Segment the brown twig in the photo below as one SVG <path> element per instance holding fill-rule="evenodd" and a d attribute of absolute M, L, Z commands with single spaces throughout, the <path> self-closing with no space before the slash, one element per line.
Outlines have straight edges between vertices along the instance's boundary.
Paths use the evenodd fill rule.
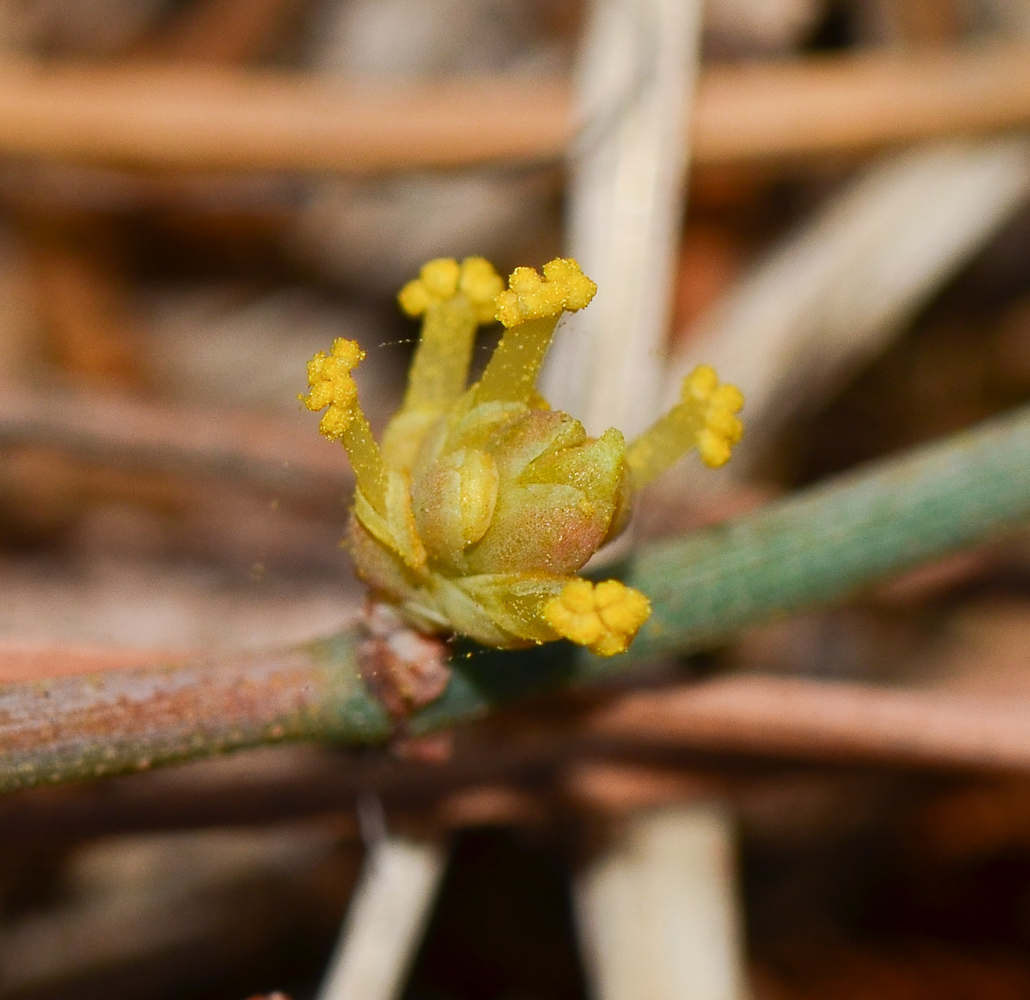
<path fill-rule="evenodd" d="M 245 62 L 264 53 L 296 14 L 301 5 L 297 0 L 206 0 L 202 3 L 192 3 L 177 11 L 177 15 L 157 33 L 132 52 L 137 57 L 181 60 L 190 62 L 233 63 Z"/>
<path fill-rule="evenodd" d="M 695 116 L 695 156 L 701 161 L 714 162 L 859 151 L 941 137 L 986 133 L 1024 125 L 1030 120 L 1030 81 L 1021 70 L 1030 54 L 1027 45 L 1007 43 L 960 51 L 917 51 L 866 54 L 798 63 L 776 63 L 714 69 L 702 78 Z"/>
<path fill-rule="evenodd" d="M 157 169 L 371 172 L 423 168 L 447 168 L 481 163 L 557 161 L 564 153 L 574 132 L 569 89 L 563 81 L 495 79 L 413 86 L 360 86 L 326 82 L 309 76 L 228 69 L 139 65 L 106 69 L 7 63 L 0 72 L 0 152 Z M 998 44 L 961 52 L 879 53 L 777 64 L 717 67 L 701 74 L 692 129 L 692 156 L 700 164 L 861 150 L 955 134 L 978 134 L 1025 125 L 1030 119 L 1030 49 L 1024 44 Z"/>
<path fill-rule="evenodd" d="M 633 693 L 598 711 L 584 724 L 587 733 L 619 745 L 821 760 L 1026 771 L 1030 766 L 1030 700 L 1023 698 L 980 697 L 944 691 L 892 689 L 806 679 L 745 676 L 727 678 L 673 690 Z"/>
<path fill-rule="evenodd" d="M 75 645 L 62 645 L 20 644 L 0 647 L 0 683 L 96 673 L 180 661 L 186 658 L 186 652 Z"/>
<path fill-rule="evenodd" d="M 351 485 L 350 471 L 342 452 L 304 429 L 295 429 L 285 422 L 240 411 L 208 411 L 111 395 L 11 389 L 0 395 L 0 447 L 28 445 L 54 447 L 97 461 L 183 472 L 227 475 L 276 492 L 276 496 L 295 496 L 338 504 Z"/>
<path fill-rule="evenodd" d="M 51 343 L 51 353 L 74 381 L 101 387 L 132 387 L 146 383 L 139 357 L 141 342 L 139 325 L 124 270 L 113 248 L 117 241 L 101 217 L 76 216 L 36 204 L 21 204 L 19 214 L 32 268 L 39 316 Z"/>

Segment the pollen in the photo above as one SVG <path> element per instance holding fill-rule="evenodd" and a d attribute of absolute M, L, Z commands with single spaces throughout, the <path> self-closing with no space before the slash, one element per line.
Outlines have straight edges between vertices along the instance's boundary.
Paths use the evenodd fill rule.
<path fill-rule="evenodd" d="M 298 397 L 310 411 L 316 412 L 328 406 L 320 424 L 320 432 L 331 441 L 340 439 L 352 423 L 357 397 L 357 390 L 351 371 L 366 355 L 355 342 L 338 337 L 334 342 L 329 354 L 319 351 L 307 364 L 309 394 Z"/>
<path fill-rule="evenodd" d="M 469 257 L 462 262 L 459 278 L 459 290 L 472 305 L 476 312 L 477 322 L 484 324 L 494 321 L 496 312 L 495 299 L 504 287 L 503 281 L 490 262 L 480 257 Z"/>
<path fill-rule="evenodd" d="M 640 489 L 656 478 L 692 448 L 696 448 L 702 461 L 711 468 L 717 468 L 729 460 L 733 448 L 743 436 L 743 424 L 736 415 L 744 405 L 743 395 L 736 386 L 720 383 L 716 372 L 711 366 L 701 365 L 683 379 L 679 403 L 662 416 L 627 447 L 626 460 L 636 489 Z"/>
<path fill-rule="evenodd" d="M 610 656 L 625 652 L 640 628 L 650 615 L 651 607 L 647 598 L 641 593 L 613 579 L 596 584 L 584 579 L 575 578 L 566 584 L 559 595 L 546 604 L 543 613 L 545 618 L 558 634 L 602 656 Z"/>
<path fill-rule="evenodd" d="M 422 315 L 430 306 L 446 302 L 460 292 L 473 308 L 477 323 L 489 323 L 495 319 L 495 297 L 503 290 L 503 281 L 488 261 L 480 257 L 469 257 L 460 263 L 450 258 L 438 258 L 430 261 L 421 268 L 419 277 L 405 285 L 397 297 L 404 312 L 413 318 Z"/>
<path fill-rule="evenodd" d="M 716 372 L 709 366 L 701 365 L 685 378 L 682 386 L 681 399 L 685 405 L 700 404 L 702 425 L 697 431 L 696 444 L 701 460 L 710 467 L 717 468 L 726 463 L 731 456 L 732 447 L 738 443 L 743 433 L 743 423 L 735 416 L 744 406 L 744 397 L 736 386 L 719 383 Z"/>
<path fill-rule="evenodd" d="M 496 317 L 507 329 L 533 320 L 559 316 L 564 311 L 575 311 L 587 307 L 597 290 L 597 285 L 584 274 L 576 261 L 569 258 L 556 258 L 543 266 L 543 276 L 531 267 L 518 267 L 512 273 L 509 280 L 509 288 L 496 297 Z"/>

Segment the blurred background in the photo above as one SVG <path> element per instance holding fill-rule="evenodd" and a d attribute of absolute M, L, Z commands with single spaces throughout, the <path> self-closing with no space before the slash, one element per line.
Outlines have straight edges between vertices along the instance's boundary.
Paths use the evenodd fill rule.
<path fill-rule="evenodd" d="M 416 330 L 396 309 L 395 292 L 432 256 L 486 255 L 503 272 L 590 244 L 591 155 L 610 138 L 602 125 L 653 87 L 662 180 L 648 210 L 660 221 L 646 335 L 622 325 L 654 399 L 699 359 L 745 390 L 748 438 L 730 467 L 708 477 L 690 461 L 644 499 L 636 536 L 660 537 L 721 520 L 823 477 L 957 430 L 1030 399 L 1030 3 L 1020 0 L 705 0 L 683 34 L 673 99 L 646 73 L 619 90 L 603 72 L 609 0 L 173 0 L 0 0 L 0 640 L 5 681 L 31 678 L 48 650 L 69 672 L 178 654 L 266 647 L 328 634 L 355 619 L 364 597 L 339 546 L 351 484 L 345 460 L 298 404 L 308 357 L 345 335 L 369 352 L 357 380 L 374 427 L 397 405 Z M 409 1000 L 622 1000 L 583 955 L 592 904 L 582 874 L 645 811 L 687 805 L 717 812 L 720 848 L 733 852 L 718 883 L 733 985 L 689 994 L 699 1000 L 1006 1000 L 1030 996 L 1030 777 L 1010 768 L 880 766 L 867 760 L 792 760 L 789 751 L 719 756 L 671 751 L 642 760 L 600 759 L 552 737 L 529 749 L 512 736 L 575 713 L 596 694 L 558 699 L 461 732 L 445 765 L 291 746 L 90 785 L 22 792 L 0 798 L 0 998 L 236 998 L 283 990 L 296 1000 L 315 996 L 376 823 L 447 849 L 442 882 L 403 994 Z M 844 606 L 749 631 L 731 646 L 639 680 L 654 689 L 692 677 L 749 671 L 997 695 L 1026 694 L 1030 628 L 1030 536 L 1025 533 L 905 575 Z M 619 426 L 618 354 L 596 348 L 592 413 Z M 549 377 L 558 397 L 584 363 L 571 336 Z M 663 33 L 661 3 L 643 9 L 642 51 Z"/>

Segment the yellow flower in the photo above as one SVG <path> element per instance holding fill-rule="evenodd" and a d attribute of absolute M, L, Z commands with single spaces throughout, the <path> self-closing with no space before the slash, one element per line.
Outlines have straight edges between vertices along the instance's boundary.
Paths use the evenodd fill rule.
<path fill-rule="evenodd" d="M 613 579 L 595 585 L 575 574 L 602 545 L 618 535 L 627 522 L 634 493 L 693 447 L 708 466 L 722 465 L 743 431 L 736 414 L 744 403 L 737 388 L 720 384 L 712 368 L 700 367 L 684 381 L 680 402 L 628 446 L 615 428 L 593 439 L 573 416 L 551 409 L 534 388 L 560 315 L 588 306 L 597 288 L 572 259 L 555 259 L 541 269 L 516 268 L 506 287 L 487 260 L 431 260 L 398 296 L 407 314 L 422 317 L 422 333 L 403 402 L 378 445 L 358 405 L 351 370 L 364 356 L 355 343 L 337 339 L 329 355 L 320 352 L 308 365 L 309 394 L 301 399 L 313 412 L 328 407 L 320 425 L 323 435 L 343 442 L 358 480 L 348 536 L 356 566 L 377 599 L 392 604 L 408 623 L 425 632 L 458 632 L 484 644 L 509 648 L 567 638 L 605 656 L 625 651 L 651 611 L 646 597 Z M 506 329 L 479 382 L 466 386 L 476 329 L 496 317 Z"/>

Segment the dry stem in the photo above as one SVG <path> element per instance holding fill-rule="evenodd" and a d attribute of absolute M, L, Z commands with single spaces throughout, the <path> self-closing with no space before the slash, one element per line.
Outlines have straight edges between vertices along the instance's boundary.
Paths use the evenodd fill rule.
<path fill-rule="evenodd" d="M 556 161 L 564 154 L 575 132 L 569 90 L 564 81 L 491 80 L 377 88 L 341 85 L 306 76 L 230 69 L 135 66 L 107 69 L 7 62 L 0 70 L 0 149 L 2 153 L 156 169 L 336 172 L 361 173 L 424 168 L 447 168 L 492 162 Z M 861 150 L 952 134 L 977 134 L 1025 125 L 1030 119 L 1030 48 L 1006 42 L 963 52 L 880 53 L 797 62 L 713 68 L 701 74 L 690 143 L 695 163 L 713 163 Z"/>

